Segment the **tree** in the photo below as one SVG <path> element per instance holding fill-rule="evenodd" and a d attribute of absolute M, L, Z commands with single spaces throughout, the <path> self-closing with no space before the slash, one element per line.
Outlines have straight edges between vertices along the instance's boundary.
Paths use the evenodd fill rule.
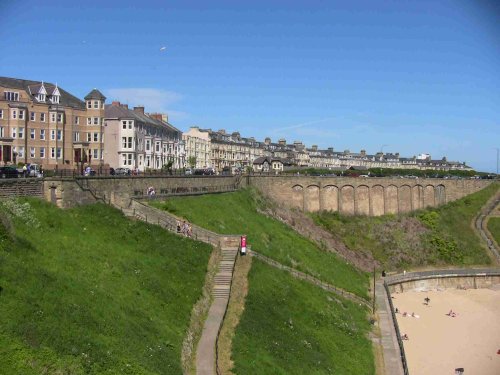
<path fill-rule="evenodd" d="M 188 163 L 192 169 L 193 168 L 196 166 L 196 156 L 190 156 L 188 159 Z"/>

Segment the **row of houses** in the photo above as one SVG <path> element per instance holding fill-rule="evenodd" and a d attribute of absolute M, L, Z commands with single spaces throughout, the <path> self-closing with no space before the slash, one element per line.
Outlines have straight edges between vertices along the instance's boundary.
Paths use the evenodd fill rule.
<path fill-rule="evenodd" d="M 239 132 L 228 133 L 223 129 L 215 131 L 194 126 L 182 135 L 186 145 L 187 158 L 193 161 L 197 168 L 212 168 L 219 170 L 226 168 L 234 169 L 251 167 L 255 171 L 278 171 L 288 168 L 315 168 L 340 170 L 355 167 L 364 168 L 394 168 L 450 171 L 448 170 L 472 170 L 463 162 L 448 161 L 445 157 L 436 161 L 428 154 L 423 154 L 411 157 L 402 157 L 397 153 L 384 153 L 368 154 L 364 149 L 357 153 L 347 150 L 335 152 L 333 148 L 319 149 L 316 144 L 308 148 L 300 141 L 294 141 L 291 145 L 284 139 L 280 139 L 276 142 L 272 142 L 270 138 L 259 141 L 252 137 L 248 138 L 242 137 Z"/>
<path fill-rule="evenodd" d="M 396 154 L 378 153 L 371 155 L 362 150 L 359 154 L 347 150 L 339 152 L 331 148 L 321 150 L 316 145 L 308 148 L 298 140 L 289 145 L 284 138 L 274 143 L 269 137 L 260 142 L 253 137 L 243 138 L 239 132 L 214 131 L 193 126 L 185 134 L 170 124 L 166 115 L 157 113 L 146 113 L 143 106 L 130 107 L 117 101 L 107 104 L 105 96 L 98 89 L 93 89 L 81 100 L 63 89 L 56 84 L 4 77 L 0 77 L 0 164 L 37 163 L 47 169 L 81 169 L 87 165 L 96 168 L 121 167 L 140 170 L 160 169 L 167 164 L 176 169 L 192 166 L 196 168 L 212 168 L 217 171 L 253 168 L 258 171 L 281 170 L 287 167 L 303 168 L 308 167 L 335 169 L 346 169 L 351 167 L 436 169 L 440 170 L 471 169 L 464 163 L 447 161 L 446 158 L 434 160 L 428 155 L 406 158 Z"/>
<path fill-rule="evenodd" d="M 35 163 L 46 169 L 76 169 L 88 165 L 96 169 L 126 167 L 143 171 L 147 169 L 160 169 L 166 164 L 171 164 L 173 168 L 184 168 L 186 164 L 186 153 L 181 131 L 170 124 L 165 114 L 146 114 L 143 107 L 128 108 L 126 104 L 115 102 L 106 105 L 106 97 L 97 89 L 92 90 L 81 100 L 56 85 L 49 83 L 4 77 L 0 77 L 0 164 Z"/>

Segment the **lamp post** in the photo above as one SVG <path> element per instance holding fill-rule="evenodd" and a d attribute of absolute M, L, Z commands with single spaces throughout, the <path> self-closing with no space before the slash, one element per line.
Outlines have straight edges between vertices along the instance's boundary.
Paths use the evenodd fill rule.
<path fill-rule="evenodd" d="M 495 148 L 497 152 L 496 165 L 496 174 L 498 178 L 499 170 L 499 156 L 500 150 L 499 148 Z"/>
<path fill-rule="evenodd" d="M 380 151 L 383 155 L 383 151 L 384 147 L 389 146 L 388 144 L 383 144 L 382 146 L 381 144 Z"/>

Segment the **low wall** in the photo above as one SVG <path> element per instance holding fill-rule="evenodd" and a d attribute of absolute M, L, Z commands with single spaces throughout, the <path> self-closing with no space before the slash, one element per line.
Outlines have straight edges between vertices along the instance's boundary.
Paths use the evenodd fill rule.
<path fill-rule="evenodd" d="M 388 286 L 390 292 L 419 291 L 425 291 L 441 289 L 472 288 L 476 289 L 481 288 L 487 288 L 500 283 L 500 269 L 466 269 L 462 270 L 448 270 L 413 273 L 386 278 L 385 282 Z"/>

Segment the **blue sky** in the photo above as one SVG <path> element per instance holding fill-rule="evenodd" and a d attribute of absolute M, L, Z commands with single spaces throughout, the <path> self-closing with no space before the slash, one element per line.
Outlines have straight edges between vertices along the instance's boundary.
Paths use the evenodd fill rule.
<path fill-rule="evenodd" d="M 500 144 L 500 2 L 481 0 L 421 1 L 169 1 L 87 0 L 83 2 L 44 0 L 0 1 L 0 75 L 56 83 L 81 98 L 95 86 L 107 95 L 109 101 L 118 99 L 131 105 L 145 105 L 147 111 L 168 111 L 172 123 L 183 131 L 193 126 L 239 132 L 244 136 L 302 141 L 308 146 L 333 147 L 337 150 L 398 152 L 408 157 L 424 152 L 436 158 L 464 161 L 479 170 L 496 171 L 496 149 Z"/>

